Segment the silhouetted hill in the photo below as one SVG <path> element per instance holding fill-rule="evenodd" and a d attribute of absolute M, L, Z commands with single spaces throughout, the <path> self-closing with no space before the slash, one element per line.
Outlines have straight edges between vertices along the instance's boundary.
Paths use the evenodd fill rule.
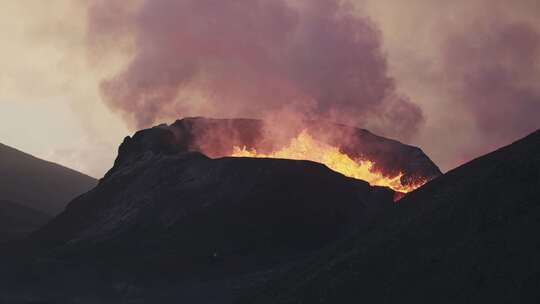
<path fill-rule="evenodd" d="M 538 303 L 540 299 L 540 215 L 540 130 L 523 139 L 453 170 L 408 195 L 390 212 L 379 218 L 373 230 L 364 230 L 347 240 L 335 244 L 256 292 L 243 303 L 434 303 Z"/>
<path fill-rule="evenodd" d="M 116 284 L 125 284 L 140 291 L 134 298 L 141 297 L 162 303 L 173 298 L 185 300 L 189 303 L 214 303 L 217 297 L 225 303 L 233 300 L 237 292 L 264 280 L 293 261 L 335 240 L 345 236 L 361 225 L 367 225 L 371 215 L 393 205 L 393 191 L 379 187 L 371 187 L 365 182 L 349 178 L 314 162 L 273 159 L 228 158 L 210 159 L 199 153 L 192 152 L 167 155 L 146 151 L 136 158 L 117 166 L 93 189 L 71 202 L 65 211 L 29 238 L 25 252 L 31 252 L 31 263 L 16 275 L 21 281 L 7 283 L 8 294 L 20 289 L 20 294 L 31 295 L 37 298 L 68 299 L 67 290 L 74 298 L 86 294 L 92 294 L 89 298 L 110 299 L 102 294 L 109 289 L 114 296 L 129 297 L 124 290 L 114 290 Z"/>
<path fill-rule="evenodd" d="M 0 199 L 11 201 L 51 215 L 57 214 L 74 198 L 78 195 L 87 191 L 97 184 L 97 180 L 73 170 L 61 166 L 47 161 L 42 160 L 20 151 L 4 145 L 0 144 Z"/>
<path fill-rule="evenodd" d="M 52 216 L 19 204 L 4 200 L 0 200 L 0 243 L 10 240 L 22 238 L 46 223 Z"/>

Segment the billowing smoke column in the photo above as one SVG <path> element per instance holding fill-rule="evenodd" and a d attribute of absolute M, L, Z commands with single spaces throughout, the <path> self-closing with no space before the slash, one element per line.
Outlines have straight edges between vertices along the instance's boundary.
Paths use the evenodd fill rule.
<path fill-rule="evenodd" d="M 164 119 L 172 119 L 189 115 L 261 117 L 285 114 L 313 119 L 324 119 L 367 127 L 378 132 L 403 138 L 414 133 L 423 119 L 421 109 L 396 92 L 394 80 L 388 76 L 386 60 L 381 50 L 380 33 L 369 19 L 357 16 L 348 4 L 338 0 L 175 0 L 143 0 L 135 10 L 120 9 L 125 1 L 96 1 L 89 5 L 89 37 L 95 42 L 106 36 L 109 42 L 129 33 L 134 39 L 133 57 L 126 68 L 113 77 L 104 80 L 101 85 L 103 97 L 109 106 L 121 112 L 132 127 L 145 127 Z"/>

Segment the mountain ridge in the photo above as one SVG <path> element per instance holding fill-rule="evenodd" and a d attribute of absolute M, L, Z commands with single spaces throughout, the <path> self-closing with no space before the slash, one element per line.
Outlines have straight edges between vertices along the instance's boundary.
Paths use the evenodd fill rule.
<path fill-rule="evenodd" d="M 10 200 L 26 206 L 46 213 L 50 215 L 54 215 L 60 212 L 67 204 L 72 199 L 78 195 L 88 190 L 97 184 L 97 180 L 91 177 L 79 172 L 52 162 L 46 161 L 19 150 L 0 143 L 0 186 L 0 199 Z"/>

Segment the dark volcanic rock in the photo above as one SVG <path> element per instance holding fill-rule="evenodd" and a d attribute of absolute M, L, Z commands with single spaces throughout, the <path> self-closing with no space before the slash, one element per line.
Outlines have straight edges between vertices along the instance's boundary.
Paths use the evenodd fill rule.
<path fill-rule="evenodd" d="M 60 213 L 69 202 L 77 196 L 89 190 L 97 184 L 97 180 L 73 170 L 61 166 L 47 161 L 42 160 L 25 153 L 4 145 L 0 144 L 0 199 L 11 201 L 48 214 L 53 215 Z"/>
<path fill-rule="evenodd" d="M 377 220 L 378 225 L 371 231 L 360 231 L 352 238 L 338 243 L 314 256 L 302 265 L 247 298 L 245 303 L 497 303 L 540 303 L 540 297 L 540 215 L 540 130 L 525 138 L 499 150 L 470 162 L 436 179 L 404 198 L 395 209 Z"/>
<path fill-rule="evenodd" d="M 0 243 L 10 240 L 18 239 L 26 236 L 47 222 L 52 216 L 46 214 L 17 203 L 4 200 L 0 200 Z"/>
<path fill-rule="evenodd" d="M 162 125 L 139 131 L 132 137 L 126 137 L 119 150 L 119 154 L 115 166 L 141 156 L 141 151 L 151 151 L 155 153 L 173 154 L 181 152 L 194 151 L 199 151 L 211 157 L 230 156 L 234 146 L 253 148 L 263 152 L 268 152 L 276 149 L 287 143 L 290 138 L 280 141 L 265 135 L 272 126 L 267 126 L 262 120 L 246 119 L 220 119 L 198 118 L 184 118 L 170 125 Z M 320 121 L 306 121 L 288 131 L 291 136 L 295 136 L 305 129 L 316 139 L 338 147 L 352 158 L 367 158 L 375 163 L 375 169 L 391 176 L 403 173 L 402 184 L 407 185 L 419 180 L 430 180 L 441 174 L 439 169 L 419 148 L 403 144 L 397 141 L 375 135 L 366 130 Z"/>
<path fill-rule="evenodd" d="M 233 252 L 247 242 L 254 248 L 260 246 L 266 252 L 282 247 L 300 249 L 316 247 L 355 225 L 369 204 L 383 204 L 391 201 L 392 191 L 377 187 L 371 187 L 364 182 L 346 177 L 314 162 L 273 159 L 232 158 L 210 159 L 196 151 L 168 156 L 148 153 L 137 161 L 114 171 L 94 189 L 73 201 L 59 217 L 33 235 L 32 239 L 49 243 L 73 246 L 77 244 L 116 241 L 132 234 L 156 234 L 151 237 L 164 238 L 166 247 L 170 245 L 168 235 L 184 241 L 196 237 L 188 246 L 181 246 L 181 255 L 193 251 L 195 255 Z"/>
<path fill-rule="evenodd" d="M 156 149 L 140 150 L 137 157 L 119 161 L 97 187 L 71 202 L 64 212 L 29 238 L 23 251 L 31 253 L 23 268 L 13 270 L 19 280 L 6 282 L 0 291 L 12 300 L 21 295 L 69 302 L 78 299 L 92 299 L 101 302 L 119 297 L 163 303 L 172 299 L 186 303 L 217 303 L 231 302 L 239 291 L 265 280 L 294 261 L 370 222 L 372 215 L 392 207 L 393 192 L 385 188 L 369 186 L 366 182 L 348 178 L 314 162 L 274 159 L 228 158 L 211 159 L 197 152 L 177 153 L 162 153 L 161 147 L 150 145 Z M 161 132 L 156 128 L 144 132 Z"/>

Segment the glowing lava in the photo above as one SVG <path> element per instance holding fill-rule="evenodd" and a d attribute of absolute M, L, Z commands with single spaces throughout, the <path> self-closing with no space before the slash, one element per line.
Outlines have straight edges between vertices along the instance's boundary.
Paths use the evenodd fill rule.
<path fill-rule="evenodd" d="M 380 172 L 373 170 L 374 163 L 368 160 L 354 160 L 337 148 L 315 140 L 304 130 L 297 137 L 292 139 L 289 145 L 277 151 L 268 154 L 258 153 L 255 149 L 249 150 L 244 147 L 234 147 L 233 152 L 231 156 L 238 157 L 273 158 L 304 160 L 308 160 L 324 164 L 329 168 L 346 176 L 366 181 L 371 185 L 382 186 L 388 187 L 396 191 L 406 193 L 411 191 L 419 187 L 425 183 L 424 181 L 414 185 L 402 185 L 400 180 L 403 174 L 401 173 L 396 176 L 391 177 L 385 176 Z"/>

